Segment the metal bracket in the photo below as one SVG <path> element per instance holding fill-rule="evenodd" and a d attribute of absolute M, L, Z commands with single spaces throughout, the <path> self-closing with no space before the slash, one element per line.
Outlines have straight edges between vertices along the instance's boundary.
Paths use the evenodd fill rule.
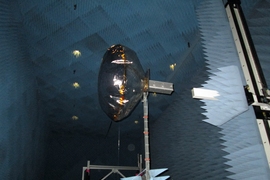
<path fill-rule="evenodd" d="M 173 87 L 173 83 L 159 81 L 149 80 L 149 92 L 152 92 L 166 94 L 170 94 L 174 91 Z"/>

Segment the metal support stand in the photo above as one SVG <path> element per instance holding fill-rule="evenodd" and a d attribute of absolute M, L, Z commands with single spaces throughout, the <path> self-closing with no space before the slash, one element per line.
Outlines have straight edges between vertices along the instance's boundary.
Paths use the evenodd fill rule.
<path fill-rule="evenodd" d="M 87 167 L 83 167 L 82 172 L 82 180 L 83 180 L 85 171 L 86 170 L 90 171 L 90 169 L 105 170 L 111 170 L 108 174 L 101 179 L 102 180 L 104 180 L 110 176 L 111 174 L 116 173 L 120 175 L 120 176 L 124 178 L 125 176 L 119 171 L 122 170 L 128 170 L 135 171 L 140 169 L 142 163 L 140 159 L 138 161 L 138 167 L 122 166 L 112 166 L 96 165 L 90 165 L 90 161 L 87 161 Z"/>
<path fill-rule="evenodd" d="M 151 180 L 156 179 L 165 180 L 169 178 L 169 176 L 163 176 L 155 178 L 157 176 L 167 170 L 167 168 L 150 170 L 150 148 L 149 139 L 148 118 L 148 102 L 147 98 L 148 96 L 148 92 L 152 92 L 166 94 L 171 94 L 173 91 L 173 84 L 171 83 L 166 82 L 156 81 L 149 80 L 149 85 L 147 81 L 146 85 L 147 87 L 148 88 L 144 89 L 142 103 L 143 101 L 143 107 L 144 113 L 143 117 L 144 121 L 144 129 L 143 133 L 144 133 L 145 155 L 145 168 L 146 169 L 142 170 L 142 155 L 138 156 L 138 167 L 116 166 L 91 165 L 89 160 L 86 167 L 83 167 L 82 177 L 84 177 L 84 174 L 85 170 L 91 171 L 89 170 L 91 169 L 97 169 L 112 170 L 105 177 L 100 180 L 104 180 L 108 177 L 113 173 L 117 173 L 123 177 L 123 178 L 120 179 L 131 180 Z M 125 176 L 118 170 L 139 170 L 140 173 L 135 176 L 125 178 Z"/>
<path fill-rule="evenodd" d="M 100 180 L 104 180 L 108 177 L 113 173 L 117 173 L 123 177 L 123 178 L 120 179 L 125 179 L 132 180 L 130 179 L 143 180 L 149 180 L 156 179 L 165 180 L 169 178 L 169 176 L 162 176 L 155 178 L 157 176 L 167 170 L 167 168 L 150 170 L 150 149 L 149 139 L 148 118 L 148 99 L 147 101 L 148 92 L 144 92 L 143 94 L 143 98 L 142 103 L 143 101 L 144 117 L 143 115 L 144 123 L 144 132 L 145 154 L 145 168 L 146 169 L 142 170 L 142 157 L 140 154 L 138 157 L 138 167 L 117 166 L 112 166 L 94 165 L 90 165 L 90 161 L 87 162 L 87 167 L 83 167 L 82 176 L 83 178 L 85 170 L 95 169 L 112 170 Z M 118 170 L 138 170 L 141 172 L 137 175 L 132 177 L 125 178 L 125 176 Z M 173 89 L 172 84 L 167 83 L 170 87 L 165 89 L 167 90 L 165 92 L 164 89 L 164 84 L 161 84 L 162 87 L 156 87 L 155 86 L 156 90 L 162 89 L 163 93 L 168 94 L 173 91 Z"/>
<path fill-rule="evenodd" d="M 144 135 L 145 151 L 145 167 L 146 171 L 145 174 L 146 180 L 149 180 L 150 178 L 149 172 L 150 168 L 150 159 L 149 142 L 149 138 L 148 121 L 148 102 L 147 100 L 148 92 L 144 92 L 143 95 L 143 101 L 144 117 L 143 115 L 144 121 Z"/>

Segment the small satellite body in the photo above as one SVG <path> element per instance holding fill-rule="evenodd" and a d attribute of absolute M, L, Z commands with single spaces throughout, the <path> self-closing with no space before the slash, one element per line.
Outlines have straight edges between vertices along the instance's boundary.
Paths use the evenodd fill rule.
<path fill-rule="evenodd" d="M 103 57 L 99 73 L 98 80 L 98 84 L 99 100 L 101 107 L 106 114 L 114 121 L 120 121 L 129 115 L 134 108 L 141 99 L 144 91 L 145 86 L 147 83 L 148 79 L 145 74 L 138 58 L 134 51 L 124 46 L 120 45 L 112 45 L 106 52 Z"/>
<path fill-rule="evenodd" d="M 152 92 L 166 94 L 171 94 L 173 91 L 173 83 L 149 80 L 149 70 L 145 73 L 135 52 L 127 47 L 119 44 L 118 45 L 114 45 L 109 48 L 104 55 L 100 68 L 98 79 L 98 84 L 99 100 L 102 110 L 107 114 L 109 118 L 116 122 L 120 121 L 127 117 L 132 111 L 138 103 L 142 98 L 144 92 Z"/>

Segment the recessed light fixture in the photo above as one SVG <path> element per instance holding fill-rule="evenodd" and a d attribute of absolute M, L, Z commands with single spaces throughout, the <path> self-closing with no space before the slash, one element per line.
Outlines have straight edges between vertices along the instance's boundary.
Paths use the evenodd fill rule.
<path fill-rule="evenodd" d="M 72 84 L 75 89 L 80 88 L 80 84 L 77 82 L 75 82 Z"/>
<path fill-rule="evenodd" d="M 176 63 L 172 64 L 171 63 L 170 68 L 173 72 L 174 71 L 176 64 Z"/>
<path fill-rule="evenodd" d="M 76 115 L 72 116 L 72 120 L 78 120 L 79 119 L 78 116 L 74 116 Z"/>
<path fill-rule="evenodd" d="M 81 52 L 78 50 L 74 50 L 73 53 L 73 55 L 77 58 L 81 56 Z"/>

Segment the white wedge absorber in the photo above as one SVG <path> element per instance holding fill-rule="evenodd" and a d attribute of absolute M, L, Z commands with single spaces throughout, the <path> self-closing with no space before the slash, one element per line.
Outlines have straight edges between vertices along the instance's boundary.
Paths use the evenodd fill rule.
<path fill-rule="evenodd" d="M 155 169 L 149 170 L 149 179 L 146 180 L 165 180 L 169 178 L 171 176 L 165 176 L 155 177 L 162 173 L 166 171 L 169 168 L 163 168 L 161 169 Z M 131 176 L 133 177 L 121 178 L 121 180 L 142 180 L 142 177 L 140 176 Z"/>
<path fill-rule="evenodd" d="M 155 177 L 164 172 L 168 169 L 167 168 L 164 168 L 160 169 L 153 169 L 149 171 L 150 177 Z"/>
<path fill-rule="evenodd" d="M 233 118 L 244 112 L 248 110 L 248 106 L 242 82 L 240 73 L 237 66 L 226 66 L 226 67 L 218 68 L 219 72 L 216 72 L 214 76 L 213 74 L 206 83 L 201 86 L 206 89 L 217 90 L 220 96 L 217 97 L 218 100 L 214 101 L 206 100 L 201 100 L 206 104 L 202 108 L 206 109 L 206 113 L 202 113 L 208 118 L 203 120 L 213 125 L 219 126 L 227 122 Z"/>

